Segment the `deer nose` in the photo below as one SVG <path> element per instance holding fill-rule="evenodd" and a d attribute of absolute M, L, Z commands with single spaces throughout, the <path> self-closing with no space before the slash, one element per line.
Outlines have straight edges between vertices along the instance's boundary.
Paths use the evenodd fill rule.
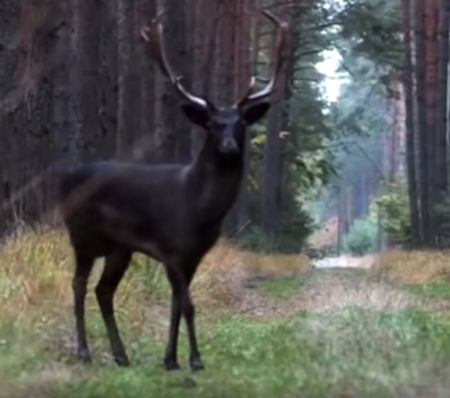
<path fill-rule="evenodd" d="M 229 137 L 227 137 L 222 140 L 219 147 L 219 151 L 224 154 L 232 154 L 237 153 L 239 149 L 237 143 L 233 138 Z"/>

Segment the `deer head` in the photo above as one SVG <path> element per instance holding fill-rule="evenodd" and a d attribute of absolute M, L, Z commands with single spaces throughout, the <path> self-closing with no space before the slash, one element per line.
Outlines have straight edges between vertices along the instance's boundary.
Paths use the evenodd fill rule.
<path fill-rule="evenodd" d="M 149 43 L 151 52 L 158 64 L 162 73 L 170 80 L 184 101 L 181 108 L 190 121 L 204 128 L 215 143 L 216 150 L 219 155 L 227 157 L 240 154 L 244 145 L 246 127 L 255 123 L 265 115 L 270 106 L 269 98 L 275 90 L 284 59 L 282 51 L 288 29 L 288 25 L 280 20 L 268 11 L 260 10 L 262 14 L 272 21 L 277 26 L 277 38 L 274 52 L 275 58 L 275 67 L 269 81 L 265 87 L 259 91 L 253 93 L 256 79 L 252 78 L 245 96 L 230 107 L 217 107 L 208 100 L 197 96 L 189 92 L 181 83 L 182 77 L 175 75 L 167 60 L 162 38 L 163 27 L 161 23 L 162 11 L 152 21 L 150 27 L 141 28 L 141 35 L 145 41 Z"/>

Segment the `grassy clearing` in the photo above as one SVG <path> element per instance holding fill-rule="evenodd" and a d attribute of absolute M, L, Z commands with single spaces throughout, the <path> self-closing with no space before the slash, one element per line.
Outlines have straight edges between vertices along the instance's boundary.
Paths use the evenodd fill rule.
<path fill-rule="evenodd" d="M 118 292 L 117 303 L 119 323 L 133 366 L 126 370 L 112 365 L 103 324 L 92 292 L 102 266 L 97 268 L 91 282 L 87 308 L 88 331 L 94 362 L 89 368 L 75 362 L 71 288 L 72 259 L 64 235 L 53 231 L 38 233 L 25 233 L 11 239 L 1 248 L 0 291 L 0 398 L 51 397 L 200 397 L 359 397 L 445 397 L 450 385 L 450 318 L 442 313 L 427 312 L 419 305 L 404 298 L 405 293 L 385 284 L 367 279 L 363 270 L 311 271 L 307 260 L 301 256 L 260 255 L 241 250 L 222 242 L 205 259 L 194 282 L 193 293 L 199 309 L 198 326 L 200 344 L 207 368 L 205 372 L 194 374 L 187 370 L 187 341 L 184 327 L 181 335 L 180 362 L 184 368 L 182 372 L 166 373 L 160 366 L 168 325 L 168 287 L 162 268 L 138 255 Z M 250 294 L 244 283 L 249 278 L 264 280 L 258 289 L 251 289 L 251 294 L 260 294 L 272 309 L 259 315 L 247 315 L 236 310 L 243 295 Z M 286 302 L 293 308 L 279 316 L 273 316 Z"/>
<path fill-rule="evenodd" d="M 416 312 L 397 312 L 389 315 L 349 308 L 341 312 L 303 313 L 289 319 L 274 321 L 247 319 L 240 316 L 232 316 L 218 321 L 205 337 L 204 354 L 210 369 L 199 375 L 184 374 L 168 375 L 152 366 L 139 366 L 135 371 L 100 368 L 76 382 L 61 383 L 58 391 L 65 396 L 75 397 L 107 396 L 112 393 L 117 397 L 142 397 L 151 395 L 165 397 L 190 396 L 213 397 L 291 397 L 300 395 L 305 397 L 356 396 L 374 397 L 393 396 L 398 392 L 399 384 L 419 380 L 422 374 L 433 371 L 436 366 L 443 367 L 450 352 L 449 325 L 447 321 Z"/>
<path fill-rule="evenodd" d="M 300 275 L 292 277 L 286 277 L 265 279 L 261 284 L 260 289 L 261 293 L 275 299 L 284 300 L 289 298 L 300 290 L 302 286 L 306 283 L 309 277 L 308 275 Z"/>
<path fill-rule="evenodd" d="M 29 345 L 29 349 L 24 351 L 21 339 L 14 333 L 8 338 L 6 353 L 2 351 L 2 374 L 8 382 L 2 381 L 1 397 L 24 397 L 33 392 L 33 396 L 52 397 L 163 397 L 295 397 L 300 395 L 306 397 L 397 397 L 400 392 L 422 387 L 445 391 L 450 385 L 445 376 L 450 374 L 450 322 L 447 318 L 412 310 L 397 311 L 386 313 L 353 307 L 342 310 L 303 312 L 291 317 L 274 320 L 250 318 L 239 315 L 229 315 L 216 320 L 207 329 L 203 321 L 200 339 L 208 369 L 201 374 L 193 374 L 186 370 L 173 373 L 165 373 L 158 364 L 164 342 L 147 334 L 135 336 L 128 332 L 127 339 L 133 337 L 132 352 L 134 364 L 131 369 L 119 369 L 107 362 L 102 362 L 96 347 L 96 362 L 90 369 L 72 364 L 70 356 Z M 182 352 L 183 363 L 186 367 L 186 346 L 183 339 Z"/>
<path fill-rule="evenodd" d="M 419 284 L 405 285 L 406 289 L 412 293 L 429 298 L 433 298 L 450 300 L 450 283 L 446 282 L 433 282 L 435 283 L 423 284 Z"/>

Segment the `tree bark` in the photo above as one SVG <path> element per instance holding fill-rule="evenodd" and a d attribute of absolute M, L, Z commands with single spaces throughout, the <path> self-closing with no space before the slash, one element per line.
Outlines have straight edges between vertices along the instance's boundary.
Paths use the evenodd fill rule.
<path fill-rule="evenodd" d="M 421 0 L 415 0 L 414 35 L 415 33 L 415 72 L 416 88 L 415 92 L 417 107 L 417 123 L 416 128 L 419 139 L 419 146 L 418 150 L 419 154 L 419 174 L 420 214 L 421 242 L 426 245 L 431 245 L 430 222 L 430 196 L 428 179 L 430 166 L 429 157 L 429 142 L 427 134 L 427 113 L 425 93 L 426 91 L 426 67 L 425 63 L 426 51 L 426 40 L 424 20 L 424 2 Z"/>
<path fill-rule="evenodd" d="M 263 166 L 262 219 L 263 227 L 267 234 L 272 234 L 276 233 L 279 226 L 280 214 L 281 184 L 281 166 L 282 168 L 281 150 L 282 144 L 280 136 L 285 118 L 284 112 L 285 112 L 284 103 L 286 84 L 287 79 L 286 72 L 286 62 L 278 80 L 278 89 L 275 95 L 273 95 L 273 102 L 268 115 L 267 135 L 263 159 Z M 277 7 L 278 15 L 285 19 L 288 13 L 288 5 L 280 3 Z"/>
<path fill-rule="evenodd" d="M 417 184 L 417 172 L 415 158 L 416 150 L 415 145 L 417 132 L 415 129 L 413 116 L 414 112 L 413 99 L 413 84 L 414 74 L 412 62 L 412 52 L 411 45 L 412 41 L 411 34 L 411 0 L 402 0 L 401 4 L 403 25 L 404 55 L 404 69 L 402 77 L 405 95 L 406 127 L 406 148 L 407 152 L 406 156 L 408 184 L 408 191 L 410 206 L 410 215 L 414 241 L 419 243 L 421 239 L 421 233 L 419 215 L 419 202 Z"/>
<path fill-rule="evenodd" d="M 435 246 L 436 232 L 435 227 L 436 223 L 434 213 L 436 203 L 438 194 L 437 187 L 439 171 L 436 164 L 437 146 L 436 116 L 437 114 L 437 78 L 438 74 L 437 65 L 438 67 L 437 27 L 438 13 L 437 0 L 428 0 L 425 4 L 425 33 L 426 43 L 425 88 L 426 124 L 427 146 L 428 151 L 427 158 L 429 162 L 428 167 L 428 194 L 429 216 L 428 235 L 426 239 L 429 245 Z"/>
<path fill-rule="evenodd" d="M 440 0 L 439 5 L 438 47 L 438 84 L 437 88 L 438 92 L 437 104 L 436 139 L 436 168 L 437 188 L 439 197 L 443 196 L 447 190 L 448 186 L 448 149 L 447 124 L 447 113 L 448 77 L 449 53 L 449 10 L 450 6 L 448 0 Z"/>

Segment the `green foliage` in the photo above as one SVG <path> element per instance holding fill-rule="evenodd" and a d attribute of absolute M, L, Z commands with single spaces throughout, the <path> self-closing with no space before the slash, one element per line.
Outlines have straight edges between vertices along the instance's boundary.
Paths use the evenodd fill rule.
<path fill-rule="evenodd" d="M 282 245 L 281 240 L 284 240 L 278 236 L 274 237 L 267 235 L 261 227 L 257 226 L 251 228 L 247 233 L 240 237 L 237 243 L 243 248 L 248 250 L 267 253 L 278 252 L 281 245 Z"/>
<path fill-rule="evenodd" d="M 336 172 L 331 162 L 332 155 L 328 150 L 323 149 L 306 152 L 306 151 L 299 155 L 291 165 L 295 174 L 297 187 L 299 193 L 302 198 L 307 198 L 314 199 L 317 195 L 319 189 L 330 180 L 331 177 L 336 175 Z"/>
<path fill-rule="evenodd" d="M 369 252 L 374 251 L 376 247 L 377 233 L 377 224 L 371 217 L 367 217 L 367 218 L 355 220 L 348 233 L 345 238 L 345 250 L 355 255 L 363 255 Z"/>
<path fill-rule="evenodd" d="M 376 199 L 373 208 L 374 213 L 379 217 L 383 229 L 387 234 L 389 238 L 393 243 L 400 244 L 409 244 L 412 240 L 412 230 L 410 218 L 410 211 L 408 194 L 407 189 L 407 184 L 405 180 L 399 180 L 394 182 L 388 183 L 385 186 L 384 194 Z"/>
<path fill-rule="evenodd" d="M 383 92 L 379 92 L 366 85 L 367 81 L 372 81 L 374 85 L 378 84 L 374 75 L 373 69 L 369 69 L 356 78 L 355 80 L 342 85 L 339 101 L 331 107 L 330 120 L 337 132 L 336 136 L 342 139 L 341 137 L 351 137 L 354 141 L 356 136 L 360 136 L 372 137 L 372 141 L 382 133 L 388 130 L 388 127 L 391 121 L 391 115 L 386 111 L 387 107 L 387 103 Z M 354 61 L 358 66 L 362 63 L 374 66 L 370 61 L 365 60 L 363 61 Z M 347 144 L 352 141 L 348 140 L 341 143 Z"/>
<path fill-rule="evenodd" d="M 268 235 L 261 226 L 256 225 L 249 229 L 247 233 L 241 236 L 237 242 L 242 248 L 254 251 L 268 253 L 297 253 L 302 252 L 305 247 L 308 236 L 312 233 L 316 226 L 309 213 L 300 209 L 295 212 L 284 211 L 281 216 L 279 231 L 274 235 Z"/>
<path fill-rule="evenodd" d="M 400 69 L 403 46 L 401 42 L 401 24 L 399 8 L 399 2 L 387 0 L 350 0 L 340 15 L 342 27 L 337 37 L 345 65 L 353 76 L 359 74 L 364 71 L 355 66 L 355 59 L 363 59 L 370 60 L 375 67 L 373 76 L 377 76 L 378 83 L 382 84 L 386 90 L 390 91 L 390 76 L 394 70 Z"/>

